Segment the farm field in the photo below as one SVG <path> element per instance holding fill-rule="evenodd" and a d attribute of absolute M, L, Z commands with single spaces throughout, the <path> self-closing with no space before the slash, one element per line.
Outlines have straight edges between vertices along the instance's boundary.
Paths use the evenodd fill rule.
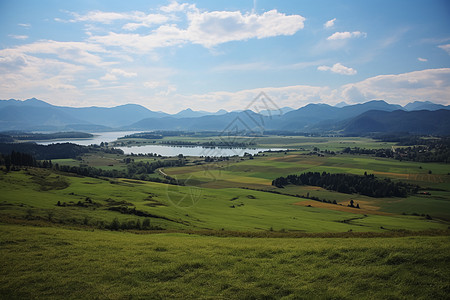
<path fill-rule="evenodd" d="M 209 188 L 246 188 L 277 192 L 290 195 L 313 196 L 336 202 L 346 206 L 351 199 L 364 205 L 360 206 L 369 210 L 364 213 L 381 211 L 396 214 L 427 214 L 448 220 L 450 219 L 450 169 L 447 164 L 411 162 L 382 158 L 377 158 L 364 155 L 342 155 L 318 157 L 300 152 L 266 153 L 253 159 L 247 159 L 239 161 L 221 162 L 205 165 L 188 166 L 173 168 L 165 168 L 164 172 L 193 186 Z M 304 186 L 290 186 L 280 189 L 271 185 L 272 180 L 277 177 L 292 174 L 299 174 L 305 172 L 317 172 L 342 173 L 362 175 L 366 172 L 381 178 L 388 178 L 418 185 L 431 195 L 411 195 L 406 198 L 375 198 L 354 194 L 350 195 L 326 190 L 318 187 Z M 328 209 L 338 208 L 329 204 Z"/>

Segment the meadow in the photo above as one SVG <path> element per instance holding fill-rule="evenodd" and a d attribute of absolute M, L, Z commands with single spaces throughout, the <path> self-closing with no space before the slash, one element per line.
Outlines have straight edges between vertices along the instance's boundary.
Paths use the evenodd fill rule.
<path fill-rule="evenodd" d="M 25 167 L 8 172 L 0 170 L 0 299 L 158 299 L 163 298 L 186 299 L 306 299 L 310 298 L 329 299 L 445 299 L 450 291 L 449 276 L 450 175 L 447 164 L 411 162 L 361 155 L 313 153 L 312 140 L 298 138 L 294 142 L 300 150 L 264 153 L 255 156 L 236 157 L 226 160 L 209 162 L 197 157 L 187 157 L 185 166 L 163 168 L 151 175 L 162 178 L 167 175 L 177 179 L 183 185 L 174 185 L 124 178 L 94 178 L 48 169 Z M 271 184 L 273 178 L 310 171 L 363 175 L 365 171 L 378 177 L 418 184 L 422 192 L 404 197 L 376 198 L 353 194 L 340 193 L 313 186 L 288 186 L 277 188 Z M 78 166 L 82 164 L 104 169 L 126 169 L 125 155 L 88 153 L 76 159 L 53 160 L 54 163 Z M 323 140 L 321 148 L 336 152 L 352 143 L 371 146 L 373 140 L 358 138 L 339 142 L 331 138 Z M 151 162 L 170 158 L 134 156 L 135 161 Z M 351 200 L 360 205 L 360 209 L 347 206 Z M 269 137 L 271 145 L 284 139 Z"/>
<path fill-rule="evenodd" d="M 279 231 L 324 232 L 412 230 L 444 229 L 448 226 L 446 221 L 437 219 L 429 220 L 421 216 L 393 214 L 372 214 L 366 210 L 362 212 L 355 208 L 350 209 L 343 205 L 337 205 L 347 210 L 342 211 L 321 206 L 321 202 L 305 205 L 301 203 L 308 200 L 292 196 L 239 188 L 201 188 L 194 186 L 182 186 L 125 179 L 100 179 L 68 175 L 47 170 L 30 168 L 26 170 L 11 172 L 0 175 L 0 187 L 2 191 L 0 217 L 23 219 L 44 219 L 55 223 L 86 225 L 99 228 L 107 227 L 116 218 L 120 223 L 141 222 L 148 218 L 153 226 L 164 229 L 185 230 Z"/>
<path fill-rule="evenodd" d="M 293 196 L 313 196 L 330 201 L 334 201 L 345 206 L 352 200 L 360 203 L 366 214 L 383 212 L 393 214 L 408 214 L 431 215 L 444 220 L 450 220 L 450 169 L 447 164 L 435 163 L 423 163 L 372 157 L 367 155 L 331 155 L 319 156 L 293 151 L 295 152 L 266 153 L 253 159 L 246 159 L 235 161 L 218 162 L 213 164 L 188 166 L 164 169 L 166 173 L 180 180 L 184 180 L 189 184 L 197 187 L 218 189 L 225 188 L 247 188 L 275 192 Z M 418 185 L 422 188 L 421 192 L 426 194 L 419 194 L 411 195 L 406 198 L 375 198 L 354 194 L 350 195 L 326 190 L 321 188 L 308 186 L 288 186 L 282 189 L 272 186 L 271 182 L 274 178 L 291 174 L 298 174 L 305 172 L 316 172 L 343 173 L 361 175 L 367 172 L 381 178 L 388 178 Z M 338 208 L 342 211 L 341 207 L 329 205 L 329 209 Z"/>
<path fill-rule="evenodd" d="M 450 291 L 449 279 L 450 245 L 448 236 L 415 236 L 396 238 L 263 238 L 211 237 L 176 233 L 164 234 L 138 234 L 121 232 L 0 224 L 2 267 L 0 271 L 0 295 L 5 299 L 157 299 L 165 298 L 178 299 L 359 299 L 445 299 Z"/>

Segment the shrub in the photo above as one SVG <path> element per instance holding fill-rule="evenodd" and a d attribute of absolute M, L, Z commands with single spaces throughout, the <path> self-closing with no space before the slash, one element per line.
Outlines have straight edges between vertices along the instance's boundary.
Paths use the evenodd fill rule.
<path fill-rule="evenodd" d="M 116 217 L 111 223 L 109 227 L 110 230 L 119 230 L 120 226 L 120 223 L 118 219 Z"/>
<path fill-rule="evenodd" d="M 150 227 L 150 219 L 146 218 L 142 223 L 142 228 L 145 229 L 149 229 Z"/>

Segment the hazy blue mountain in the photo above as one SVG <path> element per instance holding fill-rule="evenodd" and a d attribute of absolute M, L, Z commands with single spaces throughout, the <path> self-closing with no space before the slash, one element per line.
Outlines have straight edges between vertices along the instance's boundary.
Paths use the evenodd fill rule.
<path fill-rule="evenodd" d="M 176 114 L 172 115 L 173 117 L 178 118 L 189 118 L 200 117 L 208 115 L 220 115 L 225 114 L 228 112 L 227 111 L 222 109 L 216 112 L 199 111 L 195 111 L 189 108 L 186 109 L 181 111 Z"/>
<path fill-rule="evenodd" d="M 3 130 L 30 130 L 34 131 L 39 130 L 60 130 L 71 124 L 83 124 L 87 125 L 91 123 L 76 118 L 59 110 L 58 108 L 50 107 L 29 106 L 17 105 L 12 105 L 0 109 L 0 128 Z"/>
<path fill-rule="evenodd" d="M 251 111 L 233 112 L 218 116 L 212 115 L 195 118 L 177 118 L 171 117 L 156 119 L 158 118 L 150 118 L 144 119 L 131 125 L 126 129 L 145 130 L 156 130 L 160 129 L 171 130 L 231 130 L 235 123 L 239 123 L 241 128 L 247 128 L 248 131 L 256 131 L 259 125 L 266 130 L 284 130 L 304 132 L 319 132 L 337 130 L 343 130 L 343 121 L 360 127 L 362 132 L 373 130 L 375 129 L 383 131 L 383 124 L 377 126 L 377 119 L 370 119 L 370 115 L 363 115 L 363 118 L 354 120 L 353 119 L 369 111 L 381 111 L 390 112 L 402 109 L 400 105 L 392 105 L 380 100 L 375 100 L 360 104 L 350 105 L 340 108 L 324 104 L 310 104 L 296 110 L 288 112 L 283 115 L 262 116 Z M 421 123 L 416 121 L 417 125 Z"/>
<path fill-rule="evenodd" d="M 403 107 L 408 111 L 421 110 L 430 110 L 432 111 L 442 109 L 450 109 L 450 106 L 445 106 L 440 104 L 436 104 L 432 102 L 428 101 L 417 101 L 409 103 Z"/>
<path fill-rule="evenodd" d="M 351 105 L 346 106 L 341 108 L 341 110 L 345 115 L 350 114 L 357 114 L 362 113 L 369 110 L 379 110 L 386 111 L 403 110 L 402 106 L 394 104 L 390 104 L 382 100 L 373 100 L 364 103 Z"/>
<path fill-rule="evenodd" d="M 278 110 L 262 110 L 258 112 L 260 114 L 264 116 L 273 116 L 282 115 L 294 110 L 293 108 L 289 107 L 283 107 Z"/>
<path fill-rule="evenodd" d="M 229 112 L 223 109 L 221 109 L 219 110 L 214 114 L 218 115 L 222 115 L 227 113 Z"/>
<path fill-rule="evenodd" d="M 90 131 L 104 131 L 116 129 L 141 130 L 186 130 L 245 131 L 258 133 L 262 130 L 278 130 L 304 132 L 320 132 L 339 131 L 349 133 L 357 133 L 395 131 L 404 131 L 416 133 L 444 133 L 449 134 L 446 120 L 442 118 L 448 110 L 440 110 L 434 115 L 429 115 L 431 108 L 443 107 L 429 102 L 415 102 L 403 107 L 396 105 L 389 104 L 381 100 L 375 100 L 364 103 L 339 107 L 322 104 L 310 104 L 295 110 L 285 107 L 280 110 L 288 111 L 283 114 L 266 111 L 258 114 L 250 110 L 228 112 L 221 110 L 215 113 L 186 109 L 174 115 L 152 111 L 140 105 L 130 104 L 110 108 L 100 107 L 89 107 L 79 108 L 54 106 L 38 99 L 33 98 L 25 101 L 11 100 L 0 100 L 0 130 L 23 130 L 34 131 L 38 130 L 59 131 L 63 130 Z M 413 109 L 415 114 L 408 114 L 406 108 Z M 426 107 L 430 110 L 415 111 Z"/>
<path fill-rule="evenodd" d="M 287 113 L 282 117 L 270 123 L 269 129 L 295 130 L 307 132 L 317 130 L 317 128 L 326 128 L 339 121 L 354 117 L 369 110 L 375 110 L 392 111 L 402 109 L 402 106 L 389 104 L 381 100 L 374 100 L 365 103 L 345 106 L 341 108 L 324 104 L 310 104 L 298 109 Z M 317 124 L 327 125 L 325 126 L 317 126 Z"/>
<path fill-rule="evenodd" d="M 53 119 L 58 118 L 61 122 L 57 122 L 58 126 L 77 124 L 94 124 L 109 127 L 120 127 L 131 124 L 139 120 L 146 118 L 153 117 L 157 118 L 164 117 L 169 115 L 165 113 L 152 111 L 140 105 L 132 104 L 123 105 L 110 108 L 102 107 L 84 107 L 80 108 L 55 106 L 38 99 L 33 98 L 23 101 L 11 99 L 9 100 L 0 100 L 0 109 L 9 107 L 26 108 L 27 113 L 32 114 L 33 109 L 37 108 L 41 108 L 41 110 L 36 110 L 36 114 L 42 114 L 44 109 L 48 109 L 48 114 L 52 113 Z M 58 110 L 60 113 L 60 118 L 56 117 Z M 0 122 L 4 120 L 0 116 Z M 35 125 L 42 125 L 41 122 Z"/>
<path fill-rule="evenodd" d="M 131 104 L 127 104 L 110 108 L 100 107 L 85 107 L 81 108 L 65 107 L 60 107 L 61 111 L 69 114 L 79 119 L 86 121 L 90 121 L 96 124 L 112 127 L 119 127 L 128 125 L 142 119 L 151 117 L 158 118 L 168 116 L 168 114 L 151 111 L 141 105 Z"/>
<path fill-rule="evenodd" d="M 354 118 L 341 123 L 341 128 L 343 132 L 347 133 L 364 134 L 374 132 L 408 132 L 412 134 L 431 134 L 450 135 L 450 110 L 440 109 L 442 110 L 432 111 L 423 110 L 417 111 L 407 111 L 397 110 L 392 112 L 372 110 L 373 111 L 368 111 Z"/>
<path fill-rule="evenodd" d="M 156 119 L 158 118 L 150 118 L 144 119 L 124 128 L 131 130 L 205 130 L 228 131 L 240 131 L 244 130 L 249 131 L 260 132 L 267 118 L 253 112 L 253 111 L 248 110 L 241 112 L 232 112 L 220 115 L 211 115 L 194 118 L 183 118 L 167 117 Z"/>
<path fill-rule="evenodd" d="M 333 106 L 336 107 L 341 108 L 350 105 L 346 103 L 347 102 L 342 101 L 338 103 Z"/>
<path fill-rule="evenodd" d="M 35 98 L 31 98 L 23 101 L 19 100 L 12 99 L 6 100 L 0 100 L 0 109 L 1 109 L 8 106 L 19 106 L 23 107 L 27 106 L 40 107 L 52 107 L 54 106 L 50 104 L 41 100 L 39 100 Z"/>
<path fill-rule="evenodd" d="M 339 109 L 326 104 L 309 104 L 301 108 L 288 112 L 280 117 L 276 117 L 271 119 L 268 124 L 267 129 L 276 129 L 296 131 L 308 131 L 308 127 L 319 122 L 332 118 L 334 118 L 334 116 Z"/>

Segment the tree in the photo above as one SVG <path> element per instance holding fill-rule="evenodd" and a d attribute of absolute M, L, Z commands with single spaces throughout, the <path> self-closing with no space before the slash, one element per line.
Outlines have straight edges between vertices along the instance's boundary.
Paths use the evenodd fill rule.
<path fill-rule="evenodd" d="M 6 156 L 5 159 L 5 163 L 6 171 L 9 172 L 11 168 L 11 160 L 10 156 Z"/>
<path fill-rule="evenodd" d="M 142 230 L 142 226 L 140 220 L 138 219 L 135 224 L 135 228 L 139 230 Z"/>
<path fill-rule="evenodd" d="M 119 222 L 118 218 L 114 218 L 109 227 L 109 229 L 114 230 L 119 230 L 120 226 L 120 222 Z"/>
<path fill-rule="evenodd" d="M 142 228 L 145 229 L 150 229 L 150 219 L 146 218 L 146 220 L 145 218 L 142 224 Z"/>

